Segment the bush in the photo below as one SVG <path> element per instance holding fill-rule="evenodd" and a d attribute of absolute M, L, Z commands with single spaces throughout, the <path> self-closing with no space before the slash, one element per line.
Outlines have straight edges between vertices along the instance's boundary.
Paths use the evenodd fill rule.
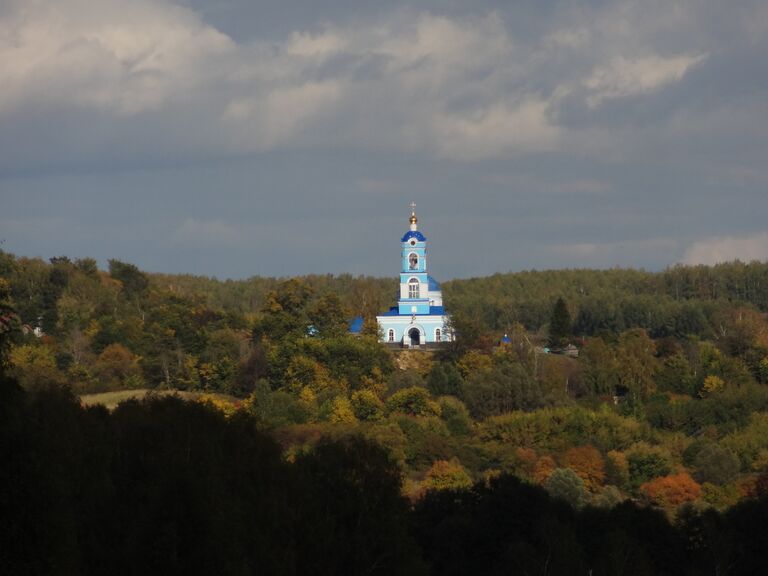
<path fill-rule="evenodd" d="M 440 416 L 440 406 L 431 400 L 429 392 L 424 388 L 417 386 L 412 387 L 403 389 L 396 392 L 386 401 L 386 408 L 388 413 L 399 412 L 413 416 Z"/>

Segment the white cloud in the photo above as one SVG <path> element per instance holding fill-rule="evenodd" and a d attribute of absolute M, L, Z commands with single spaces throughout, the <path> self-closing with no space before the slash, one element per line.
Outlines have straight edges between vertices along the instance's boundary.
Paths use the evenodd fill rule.
<path fill-rule="evenodd" d="M 449 158 L 469 160 L 482 158 L 503 156 L 516 151 L 544 151 L 553 149 L 558 139 L 558 129 L 550 123 L 546 115 L 547 103 L 539 100 L 529 99 L 512 108 L 502 103 L 496 103 L 487 110 L 483 110 L 460 116 L 436 116 L 435 121 L 435 131 L 438 139 L 437 144 L 440 154 Z"/>
<path fill-rule="evenodd" d="M 768 260 L 768 231 L 748 236 L 728 236 L 707 238 L 693 243 L 687 250 L 682 261 L 687 264 L 714 264 L 738 259 L 745 262 L 756 260 Z"/>
<path fill-rule="evenodd" d="M 237 140 L 239 147 L 251 150 L 267 150 L 286 144 L 317 117 L 332 108 L 340 98 L 341 88 L 339 83 L 330 81 L 324 82 L 311 82 L 301 85 L 280 87 L 266 93 L 254 97 L 235 100 L 229 103 L 223 115 L 224 120 L 229 126 L 233 139 Z"/>
<path fill-rule="evenodd" d="M 590 107 L 595 107 L 607 99 L 650 93 L 670 83 L 680 80 L 691 67 L 705 59 L 707 55 L 702 54 L 694 56 L 684 55 L 666 58 L 655 55 L 632 58 L 628 58 L 620 56 L 614 58 L 606 65 L 596 67 L 584 81 L 584 86 L 592 93 L 588 96 L 587 101 Z"/>
<path fill-rule="evenodd" d="M 308 58 L 315 58 L 324 59 L 339 53 L 347 47 L 347 43 L 345 39 L 337 33 L 331 31 L 327 31 L 321 34 L 313 35 L 308 33 L 298 32 L 292 33 L 287 43 L 286 52 L 291 55 Z"/>
<path fill-rule="evenodd" d="M 194 90 L 202 80 L 201 72 L 211 59 L 225 55 L 233 50 L 234 44 L 230 38 L 204 23 L 190 10 L 162 2 L 105 0 L 94 2 L 82 0 L 63 0 L 56 2 L 17 0 L 12 2 L 0 23 L 0 67 L 3 89 L 0 93 L 0 112 L 30 100 L 46 103 L 61 103 L 112 110 L 122 114 L 130 114 L 158 108 L 171 97 L 182 91 Z"/>

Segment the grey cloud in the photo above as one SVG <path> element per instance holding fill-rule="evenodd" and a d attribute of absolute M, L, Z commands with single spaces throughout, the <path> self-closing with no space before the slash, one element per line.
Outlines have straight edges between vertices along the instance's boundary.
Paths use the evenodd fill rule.
<path fill-rule="evenodd" d="M 389 274 L 406 204 L 415 198 L 433 244 L 431 262 L 443 277 L 534 267 L 625 264 L 659 267 L 673 263 L 713 237 L 746 237 L 761 233 L 768 202 L 764 162 L 768 149 L 766 8 L 756 0 L 730 5 L 692 0 L 637 2 L 429 2 L 390 5 L 332 0 L 298 3 L 190 0 L 177 6 L 147 1 L 133 3 L 127 18 L 124 3 L 103 2 L 95 15 L 77 19 L 44 41 L 38 37 L 15 46 L 0 43 L 0 61 L 19 63 L 1 68 L 8 90 L 0 100 L 0 197 L 3 201 L 5 249 L 49 256 L 66 249 L 76 256 L 124 257 L 148 268 L 235 276 L 350 271 Z M 28 21 L 44 26 L 53 8 L 78 0 L 33 4 Z M 79 46 L 54 75 L 57 42 Z M 13 1 L 0 14 L 0 27 L 18 29 Z M 54 54 L 43 68 L 29 54 Z M 48 229 L 38 226 L 53 214 L 63 219 Z M 143 25 L 154 18 L 162 28 Z"/>

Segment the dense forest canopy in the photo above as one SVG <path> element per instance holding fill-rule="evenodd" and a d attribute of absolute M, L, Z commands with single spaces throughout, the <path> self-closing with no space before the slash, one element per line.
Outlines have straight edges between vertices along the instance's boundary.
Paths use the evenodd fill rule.
<path fill-rule="evenodd" d="M 614 558 L 600 556 L 593 541 L 580 540 L 581 522 L 650 522 L 679 540 L 680 551 L 693 545 L 690 530 L 724 530 L 719 513 L 764 494 L 768 482 L 768 264 L 759 262 L 673 268 L 660 272 L 618 269 L 523 272 L 445 282 L 442 288 L 457 339 L 436 353 L 394 351 L 379 345 L 375 315 L 395 301 L 396 279 L 331 275 L 222 281 L 203 277 L 149 274 L 128 263 L 112 259 L 106 272 L 91 259 L 52 258 L 49 262 L 0 253 L 0 330 L 4 373 L 27 414 L 62 408 L 71 422 L 84 418 L 80 434 L 94 434 L 87 426 L 122 427 L 132 418 L 152 420 L 154 411 L 172 410 L 173 418 L 220 418 L 218 426 L 254 428 L 276 443 L 278 468 L 322 452 L 328 458 L 346 458 L 331 443 L 361 441 L 353 450 L 379 459 L 367 446 L 381 447 L 398 492 L 419 506 L 410 518 L 421 555 L 406 556 L 416 574 L 426 564 L 449 573 L 462 562 L 424 527 L 436 523 L 448 538 L 473 539 L 471 534 L 451 522 L 485 523 L 497 499 L 535 489 L 529 496 L 553 506 L 550 521 L 572 539 L 573 553 L 586 568 L 591 557 L 606 563 L 593 573 L 611 573 Z M 120 405 L 113 414 L 79 407 L 70 395 L 149 390 L 159 393 L 182 392 L 197 399 L 193 412 L 160 398 Z M 654 544 L 637 535 L 624 542 L 644 558 L 636 573 L 656 573 L 674 559 L 658 559 Z M 537 566 L 548 529 L 541 539 L 513 552 Z M 348 334 L 348 321 L 358 314 L 365 318 L 362 335 Z M 394 498 L 392 523 L 405 522 L 403 503 Z M 305 466 L 313 483 L 326 464 L 316 462 Z M 464 491 L 467 500 L 440 500 L 443 491 Z M 663 511 L 665 516 L 638 516 L 637 506 Z M 499 568 L 490 559 L 513 551 L 489 550 L 489 572 Z M 546 503 L 550 497 L 568 502 L 570 509 Z M 320 554 L 288 547 L 283 554 Z M 415 541 L 392 541 L 392 546 L 410 547 Z"/>

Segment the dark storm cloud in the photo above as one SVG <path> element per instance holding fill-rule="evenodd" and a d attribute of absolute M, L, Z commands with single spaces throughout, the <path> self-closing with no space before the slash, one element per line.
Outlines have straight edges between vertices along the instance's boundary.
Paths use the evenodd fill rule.
<path fill-rule="evenodd" d="M 427 2 L 390 4 L 324 0 L 291 3 L 187 0 L 183 2 L 25 2 L 14 0 L 0 12 L 0 200 L 0 237 L 3 249 L 25 255 L 118 257 L 152 270 L 235 276 L 343 271 L 391 275 L 397 265 L 397 240 L 405 224 L 407 203 L 415 199 L 430 244 L 433 273 L 444 278 L 529 268 L 626 265 L 658 268 L 680 261 L 768 257 L 764 218 L 768 202 L 764 157 L 768 157 L 768 11 L 762 2 L 639 1 L 596 2 Z"/>

